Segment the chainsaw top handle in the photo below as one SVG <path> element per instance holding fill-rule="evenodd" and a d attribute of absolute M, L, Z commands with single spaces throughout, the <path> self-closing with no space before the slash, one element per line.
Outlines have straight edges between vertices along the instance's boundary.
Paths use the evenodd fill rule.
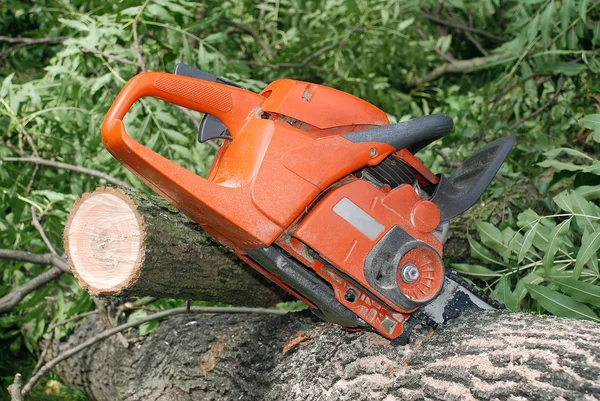
<path fill-rule="evenodd" d="M 119 143 L 125 145 L 131 140 L 124 127 L 120 130 L 113 129 L 115 124 L 122 125 L 122 120 L 131 107 L 138 99 L 148 96 L 157 98 L 186 108 L 213 115 L 223 122 L 234 139 L 245 123 L 249 114 L 263 103 L 265 98 L 252 92 L 227 85 L 197 79 L 189 77 L 164 73 L 149 72 L 137 75 L 128 82 L 122 90 L 108 112 L 102 126 L 103 142 L 109 150 L 116 150 L 112 148 Z"/>

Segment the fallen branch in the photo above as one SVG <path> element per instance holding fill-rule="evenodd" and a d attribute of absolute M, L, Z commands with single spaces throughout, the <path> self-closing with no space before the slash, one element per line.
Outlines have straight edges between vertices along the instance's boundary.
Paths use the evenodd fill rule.
<path fill-rule="evenodd" d="M 479 67 L 485 64 L 496 60 L 506 54 L 495 54 L 485 57 L 479 57 L 466 60 L 457 60 L 451 63 L 450 62 L 439 66 L 424 77 L 414 79 L 414 80 L 408 83 L 409 88 L 416 87 L 426 83 L 431 82 L 436 80 L 444 75 L 451 74 L 469 73 L 475 70 Z"/>
<path fill-rule="evenodd" d="M 0 313 L 4 313 L 11 310 L 24 298 L 30 293 L 38 289 L 61 276 L 62 273 L 71 273 L 70 269 L 66 261 L 62 258 L 56 255 L 50 254 L 33 254 L 23 251 L 0 249 L 0 259 L 5 260 L 21 261 L 41 265 L 52 265 L 53 267 L 45 272 L 37 276 L 26 283 L 16 288 L 1 298 L 0 299 Z"/>
<path fill-rule="evenodd" d="M 28 162 L 43 165 L 85 174 L 106 180 L 108 182 L 131 190 L 135 190 L 132 186 L 121 180 L 99 171 L 92 169 L 56 161 L 48 160 L 36 157 L 2 157 L 0 161 L 11 162 Z"/>
<path fill-rule="evenodd" d="M 136 327 L 144 323 L 183 313 L 229 313 L 242 314 L 240 313 L 275 315 L 283 315 L 290 312 L 282 310 L 259 308 L 214 307 L 179 307 L 152 314 L 104 331 L 92 337 L 75 347 L 59 355 L 41 367 L 37 373 L 30 378 L 20 393 L 24 399 L 31 391 L 34 385 L 48 372 L 61 362 L 82 351 L 92 345 L 130 328 Z"/>

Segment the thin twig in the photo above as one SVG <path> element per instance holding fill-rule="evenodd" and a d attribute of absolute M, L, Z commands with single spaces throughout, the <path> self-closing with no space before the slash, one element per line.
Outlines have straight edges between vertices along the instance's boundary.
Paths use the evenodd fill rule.
<path fill-rule="evenodd" d="M 21 162 L 29 162 L 72 171 L 92 176 L 103 179 L 110 183 L 124 187 L 132 190 L 136 190 L 132 186 L 118 179 L 100 171 L 88 168 L 50 160 L 34 157 L 5 157 L 0 159 L 0 161 Z"/>
<path fill-rule="evenodd" d="M 519 120 L 509 127 L 509 131 L 514 129 L 528 120 L 535 117 L 541 113 L 556 101 L 563 87 L 566 80 L 566 76 L 562 76 L 560 80 L 556 90 L 552 98 L 534 112 L 528 115 L 523 117 Z"/>
<path fill-rule="evenodd" d="M 35 375 L 39 370 L 43 364 L 45 360 L 52 343 L 54 336 L 52 331 L 51 331 L 45 347 L 44 348 L 31 374 L 31 375 Z"/>
<path fill-rule="evenodd" d="M 179 314 L 187 313 L 187 307 L 180 307 L 152 314 L 104 331 L 93 337 L 59 355 L 44 365 L 36 374 L 32 376 L 24 387 L 21 393 L 25 397 L 30 393 L 33 387 L 39 380 L 44 375 L 61 362 L 91 346 L 118 333 L 133 327 L 136 327 L 147 322 Z M 247 313 L 260 314 L 283 315 L 288 313 L 288 311 L 277 310 L 273 309 L 255 308 L 223 307 L 191 307 L 189 312 L 196 313 Z"/>
<path fill-rule="evenodd" d="M 144 61 L 140 48 L 140 40 L 138 36 L 138 18 L 134 19 L 132 23 L 132 27 L 134 42 L 135 50 L 138 61 L 138 64 L 143 72 L 148 71 L 148 70 Z"/>
<path fill-rule="evenodd" d="M 94 302 L 98 311 L 101 320 L 108 330 L 114 327 L 107 313 L 107 310 L 105 300 L 101 299 L 97 297 L 93 297 Z M 122 344 L 124 348 L 128 348 L 129 344 L 127 340 L 123 335 L 124 334 L 120 333 L 116 333 L 117 340 Z"/>
<path fill-rule="evenodd" d="M 223 19 L 222 22 L 231 26 L 237 29 L 245 32 L 249 34 L 263 50 L 267 59 L 267 60 L 271 60 L 273 57 L 272 53 L 270 49 L 264 41 L 258 34 L 258 33 L 248 26 L 243 24 L 228 20 Z"/>
<path fill-rule="evenodd" d="M 61 43 L 65 41 L 68 37 L 52 37 L 38 38 L 16 37 L 0 36 L 0 41 L 11 43 L 16 43 L 30 45 L 52 43 Z"/>
<path fill-rule="evenodd" d="M 102 56 L 110 60 L 113 60 L 122 63 L 137 66 L 140 68 L 143 68 L 143 64 L 142 66 L 139 62 L 131 61 L 131 60 L 116 56 L 100 51 L 95 49 L 85 48 L 80 48 L 81 53 L 88 53 Z"/>
<path fill-rule="evenodd" d="M 16 43 L 16 45 L 9 48 L 2 53 L 0 53 L 0 60 L 4 59 L 20 48 L 26 47 L 31 45 L 44 44 L 57 44 L 62 42 L 67 39 L 66 37 L 48 38 L 38 38 L 36 39 L 30 38 L 14 37 L 0 36 L 0 40 L 9 43 Z"/>
<path fill-rule="evenodd" d="M 257 62 L 244 60 L 229 60 L 232 62 L 245 64 L 255 66 L 273 69 L 289 68 L 310 69 L 318 71 L 330 72 L 330 70 L 324 67 L 311 65 L 306 65 L 302 63 L 283 63 L 273 64 Z"/>
<path fill-rule="evenodd" d="M 463 33 L 468 40 L 478 49 L 483 56 L 489 56 L 489 54 L 483 47 L 468 30 L 463 30 Z M 449 15 L 449 19 L 453 20 L 458 24 L 465 25 L 464 21 L 456 13 L 450 12 Z M 468 26 L 472 28 L 472 16 L 469 12 L 469 22 Z"/>
<path fill-rule="evenodd" d="M 348 43 L 350 36 L 354 33 L 362 28 L 362 23 L 357 23 L 350 29 L 346 35 L 345 39 L 338 38 L 335 42 L 320 49 L 316 51 L 312 54 L 305 58 L 302 62 L 303 65 L 308 65 L 311 61 L 329 51 L 338 47 L 343 46 Z"/>
<path fill-rule="evenodd" d="M 37 216 L 36 209 L 33 205 L 31 208 L 32 220 L 32 224 L 36 229 L 39 233 L 42 238 L 43 241 L 46 245 L 52 254 L 57 255 L 58 255 L 54 247 L 48 238 L 43 227 L 42 226 Z"/>
<path fill-rule="evenodd" d="M 442 51 L 438 46 L 434 46 L 434 51 L 444 59 L 449 62 L 452 63 L 456 61 L 456 59 L 451 55 Z M 422 39 L 426 40 L 428 39 L 426 34 L 419 28 L 418 30 L 417 28 L 417 33 Z"/>
<path fill-rule="evenodd" d="M 465 31 L 469 31 L 489 38 L 495 40 L 499 42 L 505 42 L 509 40 L 507 39 L 488 32 L 475 28 L 449 21 L 439 16 L 427 13 L 428 12 L 422 12 L 422 15 L 431 20 L 439 24 L 447 26 Z"/>
<path fill-rule="evenodd" d="M 82 319 L 98 313 L 97 309 L 94 310 L 75 315 L 69 318 L 55 323 L 51 325 L 48 329 L 49 332 L 51 332 L 58 327 L 65 325 L 72 322 L 76 320 Z"/>

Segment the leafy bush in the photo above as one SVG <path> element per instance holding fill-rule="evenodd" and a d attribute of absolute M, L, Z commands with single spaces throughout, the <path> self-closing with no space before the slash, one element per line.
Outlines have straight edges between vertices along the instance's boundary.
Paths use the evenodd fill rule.
<path fill-rule="evenodd" d="M 600 307 L 600 287 L 596 284 L 600 279 L 597 253 L 600 248 L 600 208 L 592 201 L 600 197 L 600 161 L 580 151 L 570 148 L 558 148 L 545 153 L 546 159 L 537 165 L 575 176 L 574 189 L 564 190 L 552 198 L 554 213 L 541 216 L 530 208 L 520 213 L 515 221 L 506 220 L 499 228 L 489 222 L 477 221 L 477 228 L 481 242 L 469 237 L 471 256 L 481 261 L 486 266 L 467 264 L 453 264 L 454 268 L 467 275 L 486 281 L 496 298 L 512 310 L 545 310 L 555 315 L 600 321 L 597 312 Z M 590 135 L 595 141 L 599 141 L 600 115 L 592 114 L 580 120 L 585 126 L 594 130 Z M 578 161 L 578 163 L 563 161 L 564 157 Z"/>
<path fill-rule="evenodd" d="M 598 319 L 597 250 L 599 183 L 596 153 L 599 119 L 590 100 L 600 91 L 599 3 L 586 0 L 500 2 L 492 0 L 424 1 L 350 0 L 206 1 L 162 0 L 110 2 L 95 0 L 36 0 L 33 4 L 12 0 L 0 3 L 0 29 L 6 36 L 42 39 L 41 43 L 25 45 L 0 39 L 0 133 L 6 146 L 0 146 L 0 158 L 39 156 L 46 159 L 102 171 L 145 191 L 145 187 L 107 153 L 100 143 L 100 123 L 125 81 L 144 69 L 170 72 L 178 61 L 218 74 L 257 92 L 274 79 L 290 77 L 328 85 L 355 94 L 385 110 L 393 120 L 402 120 L 436 112 L 447 112 L 457 124 L 453 133 L 418 155 L 431 170 L 448 174 L 453 166 L 480 145 L 507 134 L 517 135 L 518 143 L 501 172 L 503 180 L 496 180 L 482 200 L 488 206 L 455 223 L 455 232 L 467 230 L 473 217 L 480 220 L 469 233 L 472 256 L 482 261 L 477 265 L 463 257 L 453 266 L 476 280 L 512 309 L 548 311 L 555 314 Z M 0 248 L 48 252 L 47 246 L 31 223 L 34 209 L 50 241 L 61 254 L 61 231 L 74 198 L 107 181 L 71 171 L 4 159 L 0 163 Z M 39 343 L 51 324 L 92 308 L 94 302 L 79 288 L 72 277 L 64 276 L 32 293 L 10 312 L 0 317 L 0 342 L 3 352 L 33 366 Z M 139 141 L 200 175 L 211 165 L 214 149 L 195 141 L 195 124 L 181 110 L 154 99 L 145 99 L 137 103 L 127 117 L 128 131 Z M 42 273 L 46 269 L 29 264 L 1 262 L 0 297 Z M 11 382 L 15 367 L 10 358 L 0 358 L 0 376 Z M 155 301 L 157 308 L 174 306 L 177 301 Z M 57 329 L 55 335 L 64 336 L 75 323 Z"/>

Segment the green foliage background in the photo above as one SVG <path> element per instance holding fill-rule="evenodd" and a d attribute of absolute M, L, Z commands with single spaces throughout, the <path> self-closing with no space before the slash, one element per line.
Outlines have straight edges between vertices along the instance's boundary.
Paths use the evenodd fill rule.
<path fill-rule="evenodd" d="M 512 309 L 544 312 L 599 321 L 600 299 L 598 252 L 600 245 L 600 163 L 596 156 L 600 134 L 600 51 L 599 3 L 586 0 L 450 0 L 393 1 L 373 0 L 242 0 L 193 2 L 177 0 L 124 1 L 118 4 L 96 0 L 22 2 L 7 0 L 0 3 L 0 34 L 8 37 L 53 38 L 45 43 L 23 46 L 0 39 L 0 157 L 16 157 L 21 145 L 26 155 L 32 155 L 34 145 L 42 158 L 98 169 L 144 190 L 148 190 L 108 154 L 101 145 L 100 125 L 106 111 L 124 83 L 144 67 L 154 71 L 172 71 L 176 63 L 185 62 L 258 91 L 273 80 L 286 77 L 320 83 L 355 94 L 385 110 L 393 120 L 403 120 L 437 112 L 451 114 L 456 124 L 453 133 L 418 155 L 435 172 L 450 173 L 455 163 L 483 144 L 508 134 L 517 136 L 517 145 L 479 205 L 452 226 L 460 251 L 448 253 L 451 265 Z M 31 222 L 31 207 L 35 209 L 50 240 L 62 253 L 62 228 L 74 198 L 107 182 L 79 173 L 21 162 L 0 161 L 0 247 L 40 253 L 49 252 Z M 37 360 L 38 344 L 51 324 L 93 308 L 93 303 L 70 276 L 65 276 L 29 295 L 11 312 L 0 316 L 0 375 L 4 388 L 18 371 L 27 375 Z M 194 125 L 179 109 L 154 99 L 146 99 L 135 104 L 125 123 L 138 141 L 199 174 L 206 173 L 215 152 L 210 146 L 196 143 Z M 1 261 L 0 297 L 46 270 L 42 266 Z M 36 392 L 37 398 L 66 399 L 81 397 L 51 381 Z M 420 84 L 416 81 L 448 62 L 463 69 Z M 154 307 L 170 307 L 177 301 L 157 301 Z M 139 60 L 132 27 L 139 31 Z M 55 332 L 58 337 L 66 335 L 72 323 Z"/>

